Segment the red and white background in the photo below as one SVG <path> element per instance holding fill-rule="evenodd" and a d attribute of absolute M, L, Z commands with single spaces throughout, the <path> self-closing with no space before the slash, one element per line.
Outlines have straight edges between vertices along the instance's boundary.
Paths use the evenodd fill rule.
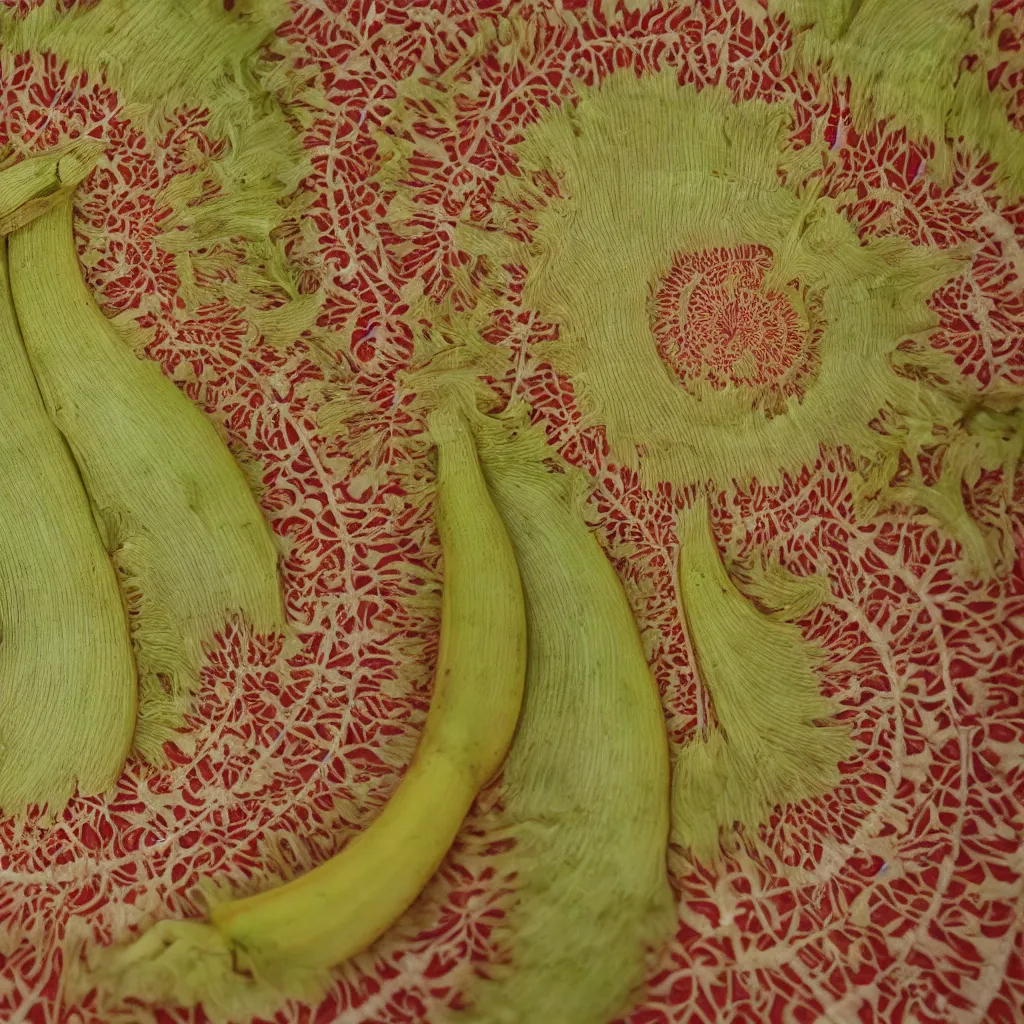
<path fill-rule="evenodd" d="M 784 19 L 757 18 L 753 0 L 652 4 L 471 2 L 467 0 L 296 0 L 282 32 L 321 72 L 326 105 L 307 132 L 316 230 L 292 255 L 327 287 L 320 326 L 336 333 L 336 356 L 366 412 L 334 437 L 318 428 L 318 409 L 341 387 L 304 341 L 279 351 L 254 338 L 241 313 L 222 303 L 186 314 L 172 260 L 153 244 L 166 214 L 158 195 L 206 141 L 203 111 L 179 110 L 162 133 L 143 134 L 125 119 L 116 93 L 58 65 L 0 55 L 0 137 L 41 150 L 76 132 L 105 138 L 109 157 L 77 199 L 79 244 L 89 283 L 108 315 L 131 314 L 154 333 L 148 352 L 225 430 L 235 451 L 261 466 L 264 511 L 288 550 L 282 576 L 298 639 L 287 647 L 230 625 L 210 653 L 193 721 L 161 771 L 131 761 L 113 794 L 73 801 L 51 827 L 38 817 L 0 820 L 0 1020 L 38 1024 L 104 1024 L 93 997 L 71 992 L 65 966 L 87 943 L 117 940 L 156 917 L 198 915 L 194 889 L 206 877 L 249 890 L 291 876 L 328 857 L 374 818 L 395 788 L 426 715 L 439 614 L 439 550 L 429 514 L 403 493 L 403 439 L 419 430 L 394 382 L 413 352 L 402 288 L 415 280 L 435 299 L 446 295 L 464 263 L 452 229 L 462 218 L 486 218 L 497 180 L 514 169 L 521 128 L 572 92 L 573 80 L 594 84 L 616 69 L 677 69 L 682 83 L 726 85 L 738 96 L 794 104 L 797 135 L 822 126 L 836 156 L 827 186 L 865 238 L 895 233 L 932 246 L 972 245 L 972 269 L 931 298 L 940 320 L 932 343 L 951 351 L 980 386 L 1024 382 L 1024 204 L 1003 201 L 983 156 L 958 153 L 952 185 L 940 188 L 921 173 L 931 143 L 882 124 L 863 136 L 851 129 L 846 95 L 784 71 L 791 33 Z M 959 572 L 957 547 L 942 530 L 905 515 L 858 521 L 850 494 L 848 453 L 823 449 L 819 461 L 776 486 L 724 491 L 714 504 L 716 535 L 738 563 L 756 550 L 777 554 L 790 568 L 829 573 L 832 598 L 799 625 L 828 651 L 821 678 L 856 742 L 837 791 L 772 818 L 755 845 L 712 871 L 672 851 L 669 865 L 679 902 L 679 927 L 630 1023 L 1006 1024 L 1024 1019 L 1024 563 L 996 582 L 968 583 Z M 611 459 L 600 428 L 582 428 L 572 385 L 530 353 L 555 328 L 511 307 L 489 340 L 509 347 L 515 378 L 554 446 L 596 480 L 588 517 L 623 578 L 662 694 L 673 750 L 691 735 L 699 691 L 673 588 L 675 495 L 648 489 Z M 501 955 L 490 940 L 502 886 L 491 843 L 472 818 L 408 926 L 344 969 L 321 1006 L 288 1004 L 276 1022 L 421 1024 L 457 1004 L 474 964 Z M 739 358 L 762 386 L 785 376 L 796 394 L 814 359 L 783 306 L 716 285 L 726 262 L 755 289 L 762 273 L 758 250 L 708 253 L 696 324 L 729 334 L 722 352 L 653 324 L 661 352 L 679 372 L 728 373 Z M 397 84 L 414 73 L 436 78 L 464 55 L 481 22 L 516 12 L 531 26 L 529 47 L 474 58 L 474 88 L 459 97 L 454 123 L 427 128 L 409 167 L 415 213 L 400 236 L 387 227 L 375 134 L 391 112 Z M 203 1011 L 136 1008 L 132 1020 L 200 1023 Z M 1024 129 L 1024 76 L 995 72 L 991 85 L 1015 94 Z M 1019 553 L 1024 534 L 1024 477 L 1018 476 L 1012 517 Z M 662 286 L 665 298 L 697 271 L 683 260 Z M 988 494 L 984 477 L 971 501 L 982 511 Z M 1010 52 L 1023 42 L 1010 31 L 1001 43 Z M 1022 2 L 996 2 L 996 8 L 1018 14 Z M 992 230 L 993 214 L 1016 233 Z"/>

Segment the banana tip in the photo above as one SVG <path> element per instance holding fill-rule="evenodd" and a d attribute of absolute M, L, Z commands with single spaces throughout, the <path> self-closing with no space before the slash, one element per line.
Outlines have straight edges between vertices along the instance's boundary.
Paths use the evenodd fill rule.
<path fill-rule="evenodd" d="M 468 435 L 469 431 L 469 425 L 464 415 L 460 410 L 456 401 L 446 397 L 429 414 L 427 421 L 428 428 L 435 443 L 439 445 L 453 442 Z"/>
<path fill-rule="evenodd" d="M 62 188 L 73 188 L 82 182 L 96 166 L 106 147 L 102 141 L 88 138 L 75 142 L 59 160 L 57 168 L 57 176 Z"/>

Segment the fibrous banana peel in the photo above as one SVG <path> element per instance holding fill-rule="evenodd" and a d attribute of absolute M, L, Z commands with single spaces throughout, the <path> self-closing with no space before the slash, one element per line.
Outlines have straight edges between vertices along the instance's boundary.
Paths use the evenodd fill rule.
<path fill-rule="evenodd" d="M 441 405 L 428 421 L 438 452 L 435 516 L 445 562 L 440 646 L 430 710 L 414 759 L 382 814 L 334 858 L 293 882 L 254 896 L 214 905 L 205 922 L 164 921 L 127 947 L 104 951 L 98 959 L 96 979 L 101 989 L 155 1003 L 192 1004 L 199 1002 L 214 1020 L 243 1020 L 275 1010 L 285 995 L 311 999 L 320 991 L 325 970 L 365 949 L 405 911 L 440 865 L 478 791 L 499 768 L 511 741 L 520 710 L 526 667 L 526 624 L 523 594 L 513 548 L 486 486 L 468 423 L 451 405 Z"/>
<path fill-rule="evenodd" d="M 712 864 L 721 857 L 720 844 L 730 851 L 737 843 L 736 825 L 745 829 L 744 837 L 749 844 L 776 809 L 829 793 L 840 781 L 839 764 L 854 753 L 848 730 L 832 720 L 839 709 L 821 694 L 818 673 L 824 652 L 805 639 L 797 625 L 764 615 L 740 592 L 731 580 L 716 546 L 707 497 L 701 496 L 679 514 L 680 551 L 678 576 L 681 612 L 688 631 L 700 677 L 709 694 L 716 722 L 684 744 L 678 755 L 673 778 L 673 839 L 696 857 Z"/>
<path fill-rule="evenodd" d="M 77 789 L 82 796 L 100 793 L 115 783 L 131 744 L 136 715 L 136 679 L 124 603 L 68 446 L 48 417 L 30 367 L 15 314 L 8 279 L 6 239 L 0 237 L 0 373 L 4 382 L 0 403 L 0 501 L 4 501 L 0 534 L 0 810 L 18 814 L 32 804 L 44 806 L 52 819 Z M 0 170 L 0 235 L 37 217 L 89 172 L 102 148 L 92 140 L 83 140 L 54 152 L 21 160 Z"/>
<path fill-rule="evenodd" d="M 651 956 L 656 956 L 673 931 L 675 917 L 666 864 L 669 824 L 669 759 L 664 714 L 632 612 L 617 574 L 584 521 L 579 503 L 581 477 L 548 468 L 558 458 L 539 428 L 530 427 L 521 404 L 497 418 L 477 414 L 472 420 L 487 482 L 511 536 L 522 576 L 528 616 L 529 652 L 523 713 L 502 779 L 500 826 L 517 843 L 504 857 L 518 879 L 500 932 L 508 946 L 509 964 L 470 989 L 466 1024 L 512 1024 L 547 1021 L 563 1024 L 607 1024 L 640 996 Z"/>
<path fill-rule="evenodd" d="M 82 796 L 103 792 L 116 781 L 131 744 L 136 715 L 136 680 L 124 605 L 71 454 L 44 409 L 18 329 L 8 284 L 5 240 L 0 240 L 0 473 L 0 810 L 17 814 L 31 804 L 46 805 L 51 818 L 60 811 L 77 788 Z"/>
<path fill-rule="evenodd" d="M 161 761 L 163 743 L 182 723 L 197 681 L 204 647 L 232 615 L 242 615 L 259 631 L 281 629 L 285 619 L 277 572 L 277 547 L 244 475 L 210 421 L 150 361 L 139 359 L 103 315 L 86 286 L 76 254 L 70 193 L 60 202 L 9 236 L 10 270 L 14 302 L 31 364 L 48 412 L 71 449 L 127 599 L 140 681 L 140 699 L 135 748 L 150 761 Z"/>

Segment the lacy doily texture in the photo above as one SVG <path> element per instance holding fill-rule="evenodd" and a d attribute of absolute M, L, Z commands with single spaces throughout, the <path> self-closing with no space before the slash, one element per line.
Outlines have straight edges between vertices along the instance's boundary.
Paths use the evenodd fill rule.
<path fill-rule="evenodd" d="M 110 1024 L 113 1012 L 82 985 L 82 956 L 166 918 L 200 916 L 216 885 L 253 893 L 320 864 L 372 821 L 395 790 L 425 721 L 439 634 L 441 569 L 420 411 L 409 384 L 422 357 L 462 343 L 475 353 L 498 407 L 522 399 L 551 448 L 592 483 L 584 515 L 621 578 L 663 701 L 673 766 L 716 722 L 714 683 L 697 672 L 698 639 L 687 634 L 679 512 L 695 508 L 738 597 L 782 625 L 843 742 L 828 749 L 830 780 L 775 811 L 757 808 L 716 858 L 695 858 L 677 841 L 668 854 L 678 922 L 629 1024 L 897 1024 L 1011 1024 L 1024 1007 L 1024 478 L 1017 469 L 1021 432 L 1013 397 L 1024 388 L 1024 202 L 1022 198 L 1024 2 L 909 1 L 886 67 L 864 56 L 878 40 L 871 17 L 845 37 L 842 3 L 746 0 L 490 2 L 482 0 L 292 0 L 274 48 L 292 77 L 267 71 L 260 85 L 303 112 L 286 123 L 270 108 L 244 108 L 244 144 L 266 155 L 245 169 L 232 166 L 227 126 L 195 102 L 126 101 L 130 73 L 96 78 L 10 34 L 0 52 L 0 142 L 32 154 L 85 134 L 105 142 L 107 156 L 76 196 L 75 230 L 88 285 L 110 320 L 146 330 L 146 353 L 212 419 L 245 469 L 282 549 L 289 638 L 228 623 L 206 653 L 192 713 L 160 769 L 134 759 L 108 796 L 72 799 L 51 825 L 42 814 L 0 820 L 0 1019 L 38 1024 Z M 479 799 L 447 860 L 411 912 L 373 948 L 338 969 L 321 1003 L 288 1002 L 274 1024 L 428 1024 L 462 1007 L 478 972 L 499 971 L 507 954 L 500 927 L 515 880 L 506 842 L 489 828 L 496 790 Z M 955 70 L 922 95 L 905 64 L 923 18 L 934 17 Z M 228 237 L 228 186 L 249 174 L 289 202 Z M 672 200 L 660 177 L 678 139 L 657 129 L 668 109 L 677 124 L 718 125 L 682 155 L 674 196 L 701 191 L 703 206 Z M 607 129 L 625 92 L 638 114 L 622 120 L 616 160 L 587 149 L 593 124 Z M 203 1024 L 202 1009 L 154 1011 L 135 1004 L 119 1009 L 128 1021 Z M 168 95 L 202 94 L 205 79 L 178 83 L 168 50 Z M 658 371 L 656 388 L 615 405 L 620 392 Z M 273 158 L 295 136 L 304 146 L 299 165 Z M 645 346 L 615 365 L 616 344 L 633 337 Z M 2 0 L 12 17 L 42 6 L 34 0 Z M 235 0 L 268 17 L 270 0 Z M 647 163 L 627 159 L 637 137 Z"/>

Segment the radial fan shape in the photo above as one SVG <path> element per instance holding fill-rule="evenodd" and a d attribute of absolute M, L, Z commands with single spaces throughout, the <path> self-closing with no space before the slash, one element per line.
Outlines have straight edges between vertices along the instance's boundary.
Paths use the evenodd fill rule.
<path fill-rule="evenodd" d="M 730 485 L 756 478 L 767 485 L 816 460 L 820 446 L 847 446 L 860 461 L 857 493 L 873 511 L 897 501 L 924 505 L 961 543 L 971 570 L 988 574 L 1005 565 L 1009 538 L 995 530 L 986 536 L 965 511 L 960 481 L 974 482 L 981 470 L 1012 467 L 1020 450 L 1019 395 L 973 393 L 949 358 L 926 343 L 938 320 L 926 300 L 964 268 L 965 253 L 912 244 L 899 236 L 861 238 L 821 187 L 823 144 L 792 148 L 786 140 L 792 113 L 782 103 L 734 102 L 728 89 L 679 87 L 673 74 L 640 78 L 619 72 L 528 128 L 518 151 L 523 173 L 504 178 L 499 197 L 508 212 L 510 231 L 464 227 L 460 239 L 494 268 L 526 267 L 525 302 L 559 327 L 559 337 L 538 347 L 573 382 L 587 421 L 603 425 L 617 460 L 640 469 L 646 483 Z M 944 461 L 935 487 L 918 474 L 893 484 L 902 452 L 913 457 L 940 443 L 958 452 Z M 556 181 L 561 198 L 548 201 L 538 178 Z M 534 225 L 525 241 L 520 230 L 528 219 Z"/>
<path fill-rule="evenodd" d="M 779 479 L 781 471 L 815 461 L 820 444 L 844 444 L 861 453 L 879 452 L 895 443 L 869 426 L 883 405 L 914 410 L 950 424 L 958 413 L 949 397 L 893 372 L 892 358 L 902 340 L 936 325 L 925 300 L 962 267 L 958 255 L 887 237 L 864 244 L 830 199 L 819 195 L 812 173 L 821 167 L 816 146 L 795 152 L 785 146 L 790 111 L 783 104 L 734 103 L 728 90 L 679 87 L 671 74 L 643 79 L 622 72 L 530 127 L 518 152 L 527 174 L 504 179 L 504 197 L 513 208 L 536 199 L 529 172 L 553 174 L 564 197 L 531 212 L 538 224 L 529 242 L 515 242 L 505 233 L 464 231 L 465 241 L 494 264 L 527 267 L 526 302 L 559 326 L 559 339 L 546 347 L 553 365 L 572 379 L 589 420 L 603 424 L 618 459 L 640 467 L 648 483 Z M 817 304 L 816 371 L 801 398 L 789 397 L 777 415 L 767 414 L 748 383 L 694 378 L 684 387 L 660 353 L 652 323 L 652 303 L 682 256 L 758 246 L 772 257 L 759 287 L 769 301 L 789 304 L 803 332 L 811 329 L 806 297 Z M 702 269 L 696 269 L 680 299 L 687 308 Z M 938 353 L 924 355 L 931 369 L 945 368 Z"/>
<path fill-rule="evenodd" d="M 517 149 L 521 170 L 499 184 L 496 225 L 463 225 L 459 241 L 491 274 L 473 315 L 477 323 L 525 271 L 524 303 L 559 328 L 556 340 L 538 344 L 538 353 L 572 381 L 587 424 L 603 426 L 616 459 L 639 470 L 645 482 L 720 489 L 755 479 L 768 484 L 817 460 L 821 446 L 846 446 L 859 462 L 853 490 L 868 515 L 893 504 L 922 505 L 958 538 L 970 569 L 988 575 L 1007 563 L 1008 535 L 981 527 L 966 513 L 961 484 L 975 482 L 983 467 L 1003 469 L 1007 482 L 1020 452 L 1020 420 L 1012 400 L 973 396 L 950 360 L 927 342 L 938 321 L 927 300 L 964 268 L 965 253 L 914 245 L 901 237 L 861 238 L 823 188 L 825 144 L 790 145 L 792 111 L 783 103 L 735 102 L 729 89 L 681 87 L 673 73 L 643 77 L 621 71 L 528 126 Z M 755 613 L 729 581 L 709 528 L 681 536 L 681 598 L 700 670 L 716 709 L 752 707 L 761 718 L 730 729 L 721 713 L 700 758 L 688 749 L 678 763 L 675 808 L 694 810 L 693 787 L 713 777 L 724 796 L 699 820 L 676 822 L 676 834 L 707 855 L 718 828 L 766 821 L 773 807 L 826 791 L 837 780 L 836 763 L 850 747 L 840 729 L 814 727 L 831 712 L 816 692 L 816 654 L 795 626 Z M 735 642 L 749 626 L 761 637 L 768 661 L 760 674 L 737 661 Z M 918 457 L 937 444 L 949 449 L 937 480 L 921 474 Z M 757 734 L 802 736 L 800 744 L 771 744 L 755 751 L 730 748 Z M 383 172 L 400 186 L 400 167 Z M 775 760 L 769 771 L 757 762 L 762 755 Z M 906 455 L 915 469 L 898 475 Z"/>

